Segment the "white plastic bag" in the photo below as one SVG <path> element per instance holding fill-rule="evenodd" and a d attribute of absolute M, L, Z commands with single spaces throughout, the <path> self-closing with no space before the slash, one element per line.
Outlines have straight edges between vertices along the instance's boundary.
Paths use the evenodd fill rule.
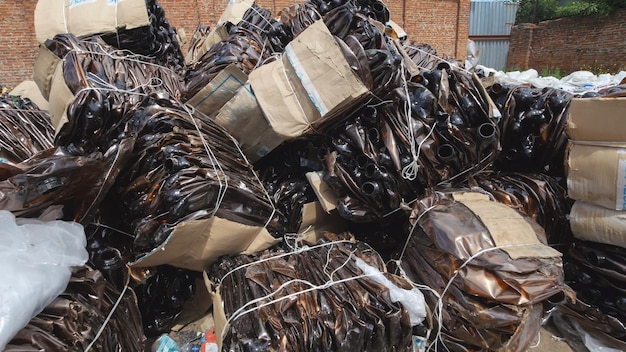
<path fill-rule="evenodd" d="M 0 214 L 0 277 L 2 288 L 0 292 L 0 350 L 4 350 L 7 344 L 19 330 L 26 326 L 31 319 L 39 313 L 59 295 L 65 290 L 71 276 L 71 267 L 84 265 L 88 258 L 84 229 L 80 224 L 61 221 L 44 222 L 32 219 L 16 219 L 12 213 L 2 210 Z"/>

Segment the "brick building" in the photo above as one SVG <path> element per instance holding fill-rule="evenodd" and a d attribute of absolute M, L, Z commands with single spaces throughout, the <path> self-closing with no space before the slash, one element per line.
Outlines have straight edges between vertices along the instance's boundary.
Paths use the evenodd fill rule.
<path fill-rule="evenodd" d="M 431 44 L 437 49 L 438 53 L 460 58 L 464 57 L 468 35 L 470 6 L 470 0 L 386 0 L 385 2 L 390 9 L 392 19 L 405 29 L 410 39 Z M 34 12 L 37 0 L 24 0 L 22 1 L 0 1 L 0 26 L 4 29 L 0 33 L 0 41 L 5 49 L 0 54 L 0 84 L 13 87 L 23 80 L 32 78 L 32 70 L 38 47 L 34 31 Z M 171 24 L 184 30 L 189 37 L 199 23 L 213 27 L 229 0 L 159 0 L 162 5 Z M 283 8 L 300 0 L 257 0 L 257 4 L 271 10 L 274 15 Z"/>

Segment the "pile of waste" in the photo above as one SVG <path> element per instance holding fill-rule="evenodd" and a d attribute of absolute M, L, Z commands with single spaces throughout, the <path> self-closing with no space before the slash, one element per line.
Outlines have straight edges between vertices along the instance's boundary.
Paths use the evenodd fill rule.
<path fill-rule="evenodd" d="M 619 82 L 587 94 L 491 78 L 487 69 L 466 68 L 462 61 L 438 55 L 434 48 L 401 35 L 382 0 L 305 1 L 274 14 L 250 0 L 231 0 L 216 24 L 200 24 L 183 56 L 175 27 L 170 26 L 162 6 L 154 0 L 92 1 L 65 6 L 65 1 L 41 0 L 36 8 L 35 29 L 41 46 L 33 74 L 48 111 L 41 110 L 26 96 L 3 94 L 0 98 L 0 207 L 18 225 L 35 221 L 80 227 L 80 257 L 55 284 L 68 287 L 48 293 L 22 323 L 15 322 L 0 308 L 0 349 L 124 350 L 142 351 L 155 340 L 154 350 L 176 343 L 167 336 L 192 321 L 213 315 L 215 344 L 228 351 L 289 350 L 330 350 L 404 351 L 442 349 L 453 351 L 525 351 L 534 344 L 542 323 L 553 317 L 572 346 L 600 345 L 622 350 L 626 343 L 623 294 L 625 230 L 622 223 L 625 131 L 616 111 L 624 108 L 624 86 Z M 591 122 L 599 110 L 607 123 Z M 0 246 L 2 256 L 16 249 Z"/>

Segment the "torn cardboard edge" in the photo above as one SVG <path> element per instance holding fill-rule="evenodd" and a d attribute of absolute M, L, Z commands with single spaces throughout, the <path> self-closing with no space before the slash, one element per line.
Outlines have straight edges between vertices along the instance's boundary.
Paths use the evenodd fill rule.
<path fill-rule="evenodd" d="M 82 0 L 52 0 L 50 1 L 38 1 L 34 13 L 35 32 L 38 42 L 42 43 L 58 34 L 71 33 L 79 37 L 99 33 L 115 32 L 119 29 L 131 29 L 148 26 L 150 22 L 145 0 L 114 0 L 104 1 Z"/>
<path fill-rule="evenodd" d="M 619 142 L 626 143 L 626 125 L 623 123 L 626 109 L 626 98 L 604 97 L 599 97 L 595 98 L 572 98 L 568 112 L 568 118 L 565 127 L 566 134 L 571 139 L 577 141 L 608 142 Z"/>
<path fill-rule="evenodd" d="M 499 247 L 509 255 L 513 260 L 521 258 L 535 257 L 540 258 L 545 258 L 560 257 L 562 254 L 553 248 L 549 246 L 542 244 L 538 239 L 534 229 L 529 223 L 530 219 L 524 217 L 518 212 L 503 204 L 496 202 L 490 200 L 488 195 L 474 192 L 466 192 L 464 193 L 453 193 L 453 199 L 462 204 L 475 214 L 481 221 L 488 230 L 496 246 Z"/>
<path fill-rule="evenodd" d="M 214 216 L 208 219 L 187 221 L 176 225 L 173 231 L 163 243 L 141 258 L 129 265 L 136 267 L 148 267 L 166 264 L 185 269 L 202 272 L 222 255 L 233 254 L 238 254 L 248 250 L 259 251 L 266 249 L 280 242 L 282 240 L 272 237 L 264 227 L 245 225 Z"/>
<path fill-rule="evenodd" d="M 612 143 L 600 142 L 596 143 L 588 142 L 570 141 L 568 146 L 565 166 L 567 175 L 568 194 L 570 198 L 591 203 L 611 210 L 626 210 L 626 143 Z"/>

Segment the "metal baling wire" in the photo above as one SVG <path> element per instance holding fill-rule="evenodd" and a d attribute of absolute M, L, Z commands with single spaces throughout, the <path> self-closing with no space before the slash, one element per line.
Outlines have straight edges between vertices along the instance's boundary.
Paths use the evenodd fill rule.
<path fill-rule="evenodd" d="M 84 352 L 88 352 L 93 346 L 97 341 L 104 330 L 108 324 L 108 323 L 118 307 L 124 297 L 124 295 L 129 286 L 129 283 L 126 283 L 117 300 L 113 306 L 110 311 L 98 332 L 96 334 L 94 338 L 89 345 L 85 348 Z"/>
<path fill-rule="evenodd" d="M 120 59 L 125 61 L 129 61 L 156 67 L 167 70 L 174 74 L 178 74 L 174 69 L 151 62 L 154 58 L 152 57 L 134 53 L 132 51 L 125 49 L 117 49 L 108 51 L 103 47 L 101 43 L 88 41 L 89 40 L 78 40 L 78 42 L 86 44 L 93 45 L 99 48 L 103 52 L 97 52 L 89 50 L 77 49 L 73 49 L 69 51 L 71 52 L 86 53 L 90 54 L 99 55 L 104 55 L 116 60 Z"/>
<path fill-rule="evenodd" d="M 323 247 L 329 246 L 333 244 L 346 243 L 353 243 L 352 241 L 346 240 L 340 240 L 321 244 L 317 244 L 312 246 L 304 246 L 300 248 L 293 252 L 289 252 L 277 255 L 270 258 L 261 259 L 255 262 L 244 264 L 238 267 L 234 268 L 228 272 L 222 277 L 222 281 L 227 277 L 236 271 L 247 268 L 247 267 L 265 262 L 271 260 L 278 259 L 311 250 L 318 248 Z"/>
<path fill-rule="evenodd" d="M 176 103 L 184 109 L 191 119 L 197 132 L 210 160 L 211 160 L 213 169 L 217 178 L 218 183 L 220 188 L 219 189 L 215 205 L 211 216 L 215 216 L 225 196 L 228 189 L 228 178 L 221 164 L 209 146 L 204 136 L 199 127 L 195 117 L 193 116 L 194 108 L 180 102 L 179 103 L 176 99 Z"/>
<path fill-rule="evenodd" d="M 272 23 L 260 13 L 255 5 L 254 4 L 248 9 L 250 9 L 256 13 L 271 27 L 272 25 Z M 268 31 L 262 30 L 263 32 L 267 32 Z M 248 23 L 250 22 L 246 21 L 244 22 L 248 22 Z"/>
<path fill-rule="evenodd" d="M 478 166 L 487 160 L 492 156 L 494 152 L 492 152 L 486 156 L 481 160 L 480 159 L 479 163 L 463 171 L 462 171 L 455 175 L 445 180 L 438 183 L 437 186 L 440 186 L 463 175 L 473 170 Z M 477 174 L 485 170 L 488 166 L 488 165 L 489 164 L 485 165 L 479 170 L 475 173 Z"/>
<path fill-rule="evenodd" d="M 419 170 L 418 158 L 421 151 L 416 150 L 416 143 L 413 128 L 411 103 L 411 99 L 408 88 L 408 84 L 404 75 L 405 71 L 404 61 L 401 61 L 402 78 L 403 88 L 406 99 L 403 106 L 408 130 L 408 136 L 410 143 L 410 149 L 413 159 L 411 162 L 402 169 L 401 176 L 405 179 L 412 181 L 417 177 Z"/>

